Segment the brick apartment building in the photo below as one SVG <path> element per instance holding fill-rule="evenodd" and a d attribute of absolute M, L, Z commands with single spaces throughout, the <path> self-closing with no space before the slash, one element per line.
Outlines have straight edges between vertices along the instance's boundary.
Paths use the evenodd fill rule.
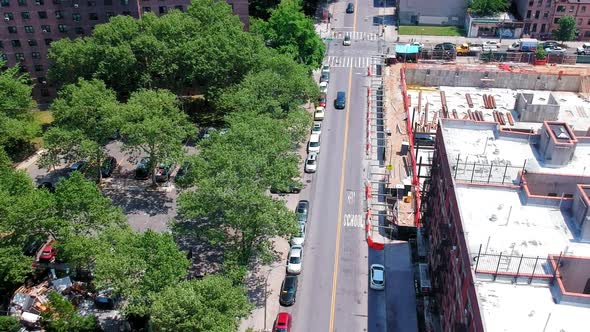
<path fill-rule="evenodd" d="M 533 38 L 548 39 L 552 39 L 551 32 L 558 28 L 558 20 L 564 16 L 573 16 L 576 21 L 579 33 L 577 39 L 586 41 L 590 40 L 590 0 L 515 0 L 517 9 L 525 24 L 523 33 L 528 35 Z"/>
<path fill-rule="evenodd" d="M 564 122 L 544 121 L 537 131 L 501 129 L 497 123 L 463 120 L 441 119 L 437 131 L 430 179 L 425 186 L 428 196 L 422 207 L 425 211 L 423 222 L 430 247 L 428 262 L 431 273 L 432 288 L 438 305 L 442 327 L 444 332 L 473 331 L 588 331 L 583 321 L 590 316 L 590 178 L 585 171 L 590 162 L 590 131 L 575 131 Z"/>
<path fill-rule="evenodd" d="M 107 22 L 110 17 L 117 15 L 128 15 L 138 18 L 140 13 L 151 12 L 161 15 L 172 9 L 186 10 L 191 0 L 0 0 L 0 51 L 0 58 L 6 60 L 9 67 L 20 63 L 22 72 L 29 72 L 35 87 L 33 91 L 33 98 L 42 104 L 48 102 L 55 96 L 55 92 L 46 79 L 49 64 L 47 57 L 48 50 L 52 41 L 62 38 L 74 38 L 89 35 L 95 25 Z M 247 30 L 249 20 L 247 0 L 227 0 L 233 10 L 240 17 Z"/>

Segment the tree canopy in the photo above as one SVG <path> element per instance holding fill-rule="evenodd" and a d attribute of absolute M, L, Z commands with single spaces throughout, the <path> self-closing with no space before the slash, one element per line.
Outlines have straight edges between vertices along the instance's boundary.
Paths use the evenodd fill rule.
<path fill-rule="evenodd" d="M 282 0 L 277 8 L 271 10 L 270 18 L 266 21 L 258 19 L 254 19 L 252 23 L 251 30 L 253 33 L 261 35 L 269 46 L 277 49 L 282 53 L 287 54 L 300 63 L 307 65 L 310 68 L 317 68 L 321 65 L 325 51 L 325 46 L 316 32 L 313 20 L 303 13 L 301 0 Z"/>
<path fill-rule="evenodd" d="M 577 31 L 576 28 L 576 22 L 573 16 L 564 16 L 558 19 L 558 28 L 554 32 L 554 36 L 557 40 L 562 41 L 570 41 L 575 39 Z"/>
<path fill-rule="evenodd" d="M 48 296 L 49 302 L 46 311 L 42 313 L 42 324 L 46 331 L 51 332 L 92 332 L 99 331 L 97 321 L 93 315 L 83 316 L 77 313 L 76 309 L 66 298 L 55 292 L 51 292 Z"/>
<path fill-rule="evenodd" d="M 473 0 L 469 6 L 470 11 L 475 14 L 481 16 L 489 16 L 503 12 L 507 10 L 509 6 L 509 2 L 506 0 Z"/>
<path fill-rule="evenodd" d="M 197 332 L 232 331 L 237 330 L 239 319 L 247 315 L 251 306 L 242 287 L 232 285 L 231 280 L 221 276 L 208 276 L 201 280 L 185 281 L 172 286 L 155 295 L 151 311 L 151 318 L 155 331 L 193 331 Z"/>

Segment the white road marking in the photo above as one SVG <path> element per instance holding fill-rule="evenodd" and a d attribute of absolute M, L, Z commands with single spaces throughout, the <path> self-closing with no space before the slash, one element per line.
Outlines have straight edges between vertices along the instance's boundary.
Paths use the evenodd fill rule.
<path fill-rule="evenodd" d="M 344 214 L 343 217 L 343 226 L 347 227 L 360 228 L 364 228 L 364 221 L 362 215 L 358 214 Z"/>

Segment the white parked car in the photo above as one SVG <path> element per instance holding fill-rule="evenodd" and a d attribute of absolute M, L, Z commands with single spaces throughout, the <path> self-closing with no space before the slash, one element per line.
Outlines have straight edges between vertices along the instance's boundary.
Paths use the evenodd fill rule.
<path fill-rule="evenodd" d="M 325 63 L 322 67 L 321 71 L 322 75 L 324 73 L 329 73 L 330 71 L 330 66 L 326 64 Z"/>
<path fill-rule="evenodd" d="M 420 52 L 424 47 L 424 44 L 423 44 L 419 42 L 416 41 L 409 44 L 413 46 L 418 46 Z"/>
<path fill-rule="evenodd" d="M 311 132 L 313 134 L 321 134 L 322 128 L 322 123 L 318 121 L 315 121 L 313 124 Z"/>
<path fill-rule="evenodd" d="M 317 169 L 317 160 L 318 156 L 317 153 L 309 153 L 307 157 L 305 163 L 305 172 L 310 173 L 315 173 Z"/>
<path fill-rule="evenodd" d="M 492 47 L 496 48 L 496 49 L 500 47 L 499 43 L 495 41 L 485 41 L 483 45 L 485 47 L 483 48 L 488 47 Z"/>
<path fill-rule="evenodd" d="M 376 290 L 384 290 L 385 286 L 385 277 L 384 266 L 379 264 L 372 264 L 370 267 L 370 288 Z"/>
<path fill-rule="evenodd" d="M 302 270 L 302 263 L 303 247 L 300 245 L 293 245 L 290 249 L 288 256 L 287 263 L 287 272 L 290 274 L 300 274 Z"/>
<path fill-rule="evenodd" d="M 316 134 L 311 134 L 308 144 L 307 151 L 309 153 L 319 153 L 320 151 L 320 135 Z"/>
<path fill-rule="evenodd" d="M 324 81 L 319 84 L 320 89 L 320 93 L 327 93 L 328 87 L 328 82 Z"/>
<path fill-rule="evenodd" d="M 590 53 L 590 43 L 583 43 L 582 46 L 577 48 L 576 53 L 579 55 L 589 55 Z"/>
<path fill-rule="evenodd" d="M 292 237 L 290 243 L 292 246 L 297 245 L 303 246 L 305 241 L 305 237 L 306 229 L 305 224 L 300 224 L 299 227 L 299 233 Z"/>
<path fill-rule="evenodd" d="M 564 54 L 566 51 L 566 49 L 562 47 L 556 46 L 554 47 L 545 49 L 546 53 L 551 54 Z"/>
<path fill-rule="evenodd" d="M 325 115 L 325 108 L 320 106 L 319 105 L 316 109 L 314 116 L 314 120 L 322 121 L 324 119 Z"/>

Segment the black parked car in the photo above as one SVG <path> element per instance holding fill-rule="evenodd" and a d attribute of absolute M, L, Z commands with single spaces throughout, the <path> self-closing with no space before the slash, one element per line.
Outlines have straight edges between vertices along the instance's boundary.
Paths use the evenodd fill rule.
<path fill-rule="evenodd" d="M 330 74 L 326 72 L 325 72 L 323 73 L 322 73 L 320 78 L 320 82 L 329 82 Z"/>
<path fill-rule="evenodd" d="M 284 280 L 282 284 L 281 289 L 279 301 L 281 306 L 290 306 L 294 304 L 296 300 L 296 296 L 298 280 L 298 277 L 294 275 L 287 275 Z"/>
<path fill-rule="evenodd" d="M 437 50 L 442 51 L 440 50 L 449 51 L 456 51 L 455 45 L 453 43 L 447 42 L 446 42 L 439 44 L 435 45 L 434 50 Z"/>
<path fill-rule="evenodd" d="M 309 203 L 309 201 L 305 200 L 300 200 L 298 204 L 296 209 L 296 213 L 298 220 L 300 224 L 305 223 L 308 221 Z"/>
<path fill-rule="evenodd" d="M 101 170 L 102 177 L 110 177 L 116 168 L 117 166 L 117 160 L 113 157 L 107 157 L 104 161 L 102 165 Z"/>
<path fill-rule="evenodd" d="M 346 13 L 354 13 L 354 5 L 353 3 L 349 3 L 347 4 Z"/>
<path fill-rule="evenodd" d="M 144 180 L 150 178 L 150 170 L 148 169 L 149 165 L 149 160 L 146 158 L 142 158 L 139 162 L 136 167 L 135 172 L 135 178 L 137 179 Z"/>

